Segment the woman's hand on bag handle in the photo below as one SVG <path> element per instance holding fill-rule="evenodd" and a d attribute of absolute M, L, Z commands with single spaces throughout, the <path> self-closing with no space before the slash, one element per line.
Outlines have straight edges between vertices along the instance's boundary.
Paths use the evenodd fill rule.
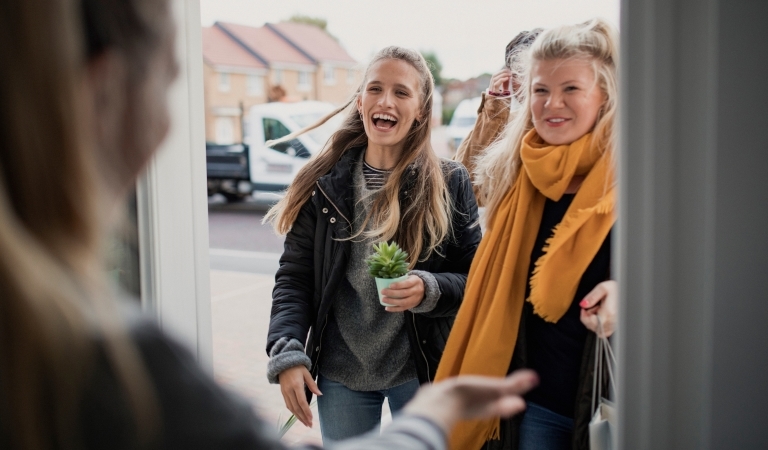
<path fill-rule="evenodd" d="M 425 293 L 425 287 L 424 282 L 418 275 L 411 275 L 403 281 L 393 283 L 388 289 L 384 289 L 380 292 L 385 296 L 382 300 L 386 303 L 393 305 L 385 308 L 386 312 L 402 312 L 418 306 L 423 301 Z"/>
<path fill-rule="evenodd" d="M 322 394 L 307 368 L 303 365 L 299 365 L 285 370 L 278 375 L 281 391 L 287 408 L 295 415 L 298 420 L 306 426 L 312 428 L 313 416 L 305 394 L 305 385 L 316 395 L 320 396 Z"/>
<path fill-rule="evenodd" d="M 427 418 L 433 421 L 447 433 L 461 420 L 507 417 L 517 414 L 525 410 L 526 404 L 521 396 L 538 384 L 538 378 L 534 371 L 523 369 L 503 378 L 467 375 L 450 378 L 421 388 L 416 395 L 402 410 L 406 413 Z"/>
<path fill-rule="evenodd" d="M 618 283 L 614 280 L 609 280 L 598 284 L 591 292 L 587 294 L 579 304 L 582 308 L 580 318 L 582 323 L 591 331 L 598 333 L 598 324 L 597 317 L 599 316 L 605 337 L 609 337 L 614 333 L 617 320 L 618 298 Z"/>

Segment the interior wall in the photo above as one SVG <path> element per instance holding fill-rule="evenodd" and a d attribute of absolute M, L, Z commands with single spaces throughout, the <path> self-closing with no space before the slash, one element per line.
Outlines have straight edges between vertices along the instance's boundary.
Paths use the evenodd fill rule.
<path fill-rule="evenodd" d="M 768 2 L 761 0 L 721 0 L 718 5 L 719 27 L 718 51 L 717 136 L 716 190 L 715 295 L 714 313 L 711 440 L 713 449 L 747 449 L 768 448 L 768 308 L 768 125 L 765 118 L 768 105 Z"/>
<path fill-rule="evenodd" d="M 619 334 L 619 448 L 635 449 L 720 448 L 768 448 L 768 432 L 762 411 L 768 403 L 768 299 L 768 210 L 768 141 L 762 120 L 764 105 L 768 105 L 768 26 L 768 2 L 755 0 L 623 0 L 622 5 L 622 95 L 620 175 L 621 193 L 618 241 L 618 270 L 622 301 Z"/>

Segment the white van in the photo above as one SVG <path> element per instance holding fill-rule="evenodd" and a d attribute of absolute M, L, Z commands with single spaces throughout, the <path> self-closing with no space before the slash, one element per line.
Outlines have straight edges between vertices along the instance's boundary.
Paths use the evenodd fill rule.
<path fill-rule="evenodd" d="M 450 122 L 447 128 L 447 132 L 450 146 L 455 153 L 462 142 L 473 128 L 476 122 L 482 97 L 476 97 L 463 100 L 457 105 Z"/>
<path fill-rule="evenodd" d="M 310 157 L 318 152 L 341 123 L 342 115 L 338 115 L 319 128 L 304 134 L 290 141 L 270 147 L 265 146 L 266 141 L 278 139 L 312 124 L 336 108 L 330 103 L 312 101 L 292 103 L 269 103 L 254 106 L 249 110 L 245 142 L 250 149 L 250 174 L 253 190 L 270 191 L 281 191 L 286 189 L 300 169 Z"/>
<path fill-rule="evenodd" d="M 245 121 L 246 134 L 243 145 L 207 145 L 208 194 L 221 193 L 229 200 L 241 199 L 256 191 L 268 191 L 277 192 L 286 190 L 301 167 L 306 164 L 310 157 L 318 152 L 341 123 L 344 114 L 339 114 L 320 127 L 287 142 L 270 147 L 265 146 L 266 141 L 278 139 L 313 123 L 336 108 L 330 103 L 314 101 L 290 103 L 271 103 L 256 105 L 250 109 Z"/>

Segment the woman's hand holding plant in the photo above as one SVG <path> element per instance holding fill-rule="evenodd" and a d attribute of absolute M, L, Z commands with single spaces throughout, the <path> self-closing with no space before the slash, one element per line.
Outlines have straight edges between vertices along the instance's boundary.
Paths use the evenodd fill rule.
<path fill-rule="evenodd" d="M 423 280 L 418 275 L 410 275 L 406 280 L 394 283 L 387 289 L 381 290 L 384 296 L 383 301 L 394 306 L 388 306 L 384 309 L 389 312 L 402 312 L 418 306 L 424 298 L 425 292 L 425 288 Z"/>

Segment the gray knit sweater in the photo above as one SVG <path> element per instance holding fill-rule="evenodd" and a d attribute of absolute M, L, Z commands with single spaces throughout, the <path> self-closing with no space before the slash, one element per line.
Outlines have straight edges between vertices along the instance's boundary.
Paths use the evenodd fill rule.
<path fill-rule="evenodd" d="M 372 244 L 378 240 L 359 237 L 352 241 L 346 276 L 342 281 L 330 312 L 324 335 L 323 346 L 326 351 L 322 352 L 318 363 L 320 373 L 327 378 L 340 383 L 353 390 L 366 391 L 387 389 L 409 381 L 417 377 L 415 365 L 411 357 L 411 352 L 403 313 L 390 313 L 380 304 L 374 279 L 367 271 L 365 260 L 372 251 Z M 278 374 L 288 368 L 298 365 L 310 366 L 309 358 L 303 353 L 303 346 L 296 340 L 282 338 L 273 346 L 268 371 L 269 382 L 276 383 Z M 355 195 L 353 230 L 360 229 L 376 192 L 368 189 L 364 180 L 362 158 L 353 167 L 353 180 Z M 421 271 L 411 271 L 425 282 L 425 298 L 412 312 L 431 312 L 440 296 L 439 288 L 433 274 Z"/>

